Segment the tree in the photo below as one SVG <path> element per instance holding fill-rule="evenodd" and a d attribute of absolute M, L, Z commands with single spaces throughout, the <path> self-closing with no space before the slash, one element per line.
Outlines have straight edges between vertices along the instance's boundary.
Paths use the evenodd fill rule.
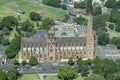
<path fill-rule="evenodd" d="M 59 8 L 60 6 L 61 8 L 61 0 L 51 0 L 53 1 L 49 0 L 43 0 L 43 4 L 55 7 Z"/>
<path fill-rule="evenodd" d="M 32 65 L 37 65 L 39 63 L 36 57 L 35 56 L 31 56 L 30 61 L 29 59 L 29 64 Z"/>
<path fill-rule="evenodd" d="M 114 24 L 109 24 L 109 28 L 112 30 L 114 30 Z"/>
<path fill-rule="evenodd" d="M 116 72 L 110 75 L 109 76 L 106 80 L 120 80 L 120 71 L 118 72 Z"/>
<path fill-rule="evenodd" d="M 17 80 L 17 69 L 13 67 L 12 67 L 8 70 L 7 75 L 8 80 Z"/>
<path fill-rule="evenodd" d="M 80 64 L 84 62 L 83 61 L 82 58 L 78 58 L 77 63 L 78 65 L 82 65 Z"/>
<path fill-rule="evenodd" d="M 118 23 L 117 25 L 116 23 L 115 31 L 120 32 L 120 23 Z"/>
<path fill-rule="evenodd" d="M 104 28 L 106 24 L 106 22 L 109 18 L 109 16 L 105 15 L 96 15 L 98 16 L 94 16 L 93 19 L 93 26 L 94 30 L 98 31 L 100 28 Z"/>
<path fill-rule="evenodd" d="M 10 44 L 5 51 L 5 53 L 8 59 L 9 58 L 13 58 L 17 55 L 15 54 L 18 54 L 18 51 L 20 51 L 21 38 L 21 36 L 16 36 L 16 38 L 12 40 Z"/>
<path fill-rule="evenodd" d="M 119 50 L 120 48 L 120 37 L 113 37 L 111 40 L 111 44 L 112 44 L 116 45 Z"/>
<path fill-rule="evenodd" d="M 8 39 L 4 39 L 6 38 L 2 39 L 2 44 L 4 45 L 8 45 L 9 43 Z"/>
<path fill-rule="evenodd" d="M 41 27 L 42 29 L 49 30 L 54 24 L 55 26 L 55 24 L 54 20 L 53 20 L 49 18 L 44 18 L 46 19 L 42 20 L 42 24 Z"/>
<path fill-rule="evenodd" d="M 63 68 L 62 66 L 58 72 L 58 76 L 63 79 L 66 80 L 74 80 L 72 79 L 76 78 L 77 74 L 75 70 L 68 66 L 63 66 Z"/>
<path fill-rule="evenodd" d="M 87 4 L 86 11 L 89 15 L 90 12 L 92 15 L 93 11 L 92 0 L 87 0 Z"/>
<path fill-rule="evenodd" d="M 61 4 L 61 8 L 65 10 L 67 9 L 66 4 Z"/>
<path fill-rule="evenodd" d="M 2 33 L 4 35 L 10 35 L 10 32 L 8 28 L 3 28 Z"/>
<path fill-rule="evenodd" d="M 106 0 L 99 0 L 103 2 Z"/>
<path fill-rule="evenodd" d="M 11 48 L 7 48 L 5 51 L 5 53 L 8 59 L 13 58 L 17 55 L 16 54 Z"/>
<path fill-rule="evenodd" d="M 73 58 L 71 56 L 68 61 L 69 66 L 70 65 L 73 65 L 74 63 Z"/>
<path fill-rule="evenodd" d="M 69 15 L 65 14 L 63 17 L 62 21 L 65 22 L 67 22 L 70 17 Z"/>
<path fill-rule="evenodd" d="M 0 80 L 6 80 L 7 79 L 6 75 L 2 70 L 1 68 L 0 71 Z"/>
<path fill-rule="evenodd" d="M 32 32 L 34 27 L 28 19 L 22 23 L 21 24 L 22 27 L 21 28 L 22 30 L 28 32 Z"/>
<path fill-rule="evenodd" d="M 2 28 L 5 27 L 10 29 L 15 26 L 18 26 L 18 22 L 17 18 L 16 18 L 12 16 L 6 16 L 8 17 L 4 17 L 1 22 L 1 23 Z"/>
<path fill-rule="evenodd" d="M 120 9 L 120 0 L 118 0 L 116 4 L 116 8 Z"/>
<path fill-rule="evenodd" d="M 0 34 L 0 45 L 2 43 L 3 35 L 1 31 Z"/>
<path fill-rule="evenodd" d="M 33 12 L 31 12 L 29 17 L 31 17 L 29 18 L 33 21 L 38 21 L 42 20 L 42 18 L 39 13 Z"/>
<path fill-rule="evenodd" d="M 39 25 L 39 21 L 37 21 L 36 24 L 37 27 L 41 26 Z"/>
<path fill-rule="evenodd" d="M 85 9 L 86 7 L 86 1 L 81 1 L 80 3 L 76 2 L 74 2 L 74 7 L 77 8 Z"/>
<path fill-rule="evenodd" d="M 109 8 L 116 8 L 116 0 L 107 0 L 105 4 L 106 7 Z"/>
<path fill-rule="evenodd" d="M 97 74 L 92 74 L 94 75 L 91 75 L 88 77 L 83 80 L 104 80 L 106 79 L 102 76 Z"/>
<path fill-rule="evenodd" d="M 15 65 L 19 65 L 19 61 L 16 59 L 14 59 L 13 62 Z"/>
<path fill-rule="evenodd" d="M 22 65 L 26 65 L 27 64 L 26 60 L 23 60 L 22 63 Z"/>
<path fill-rule="evenodd" d="M 104 45 L 108 44 L 110 40 L 109 35 L 108 33 L 100 31 L 98 34 L 98 44 L 103 45 Z"/>
<path fill-rule="evenodd" d="M 82 58 L 79 58 L 77 61 L 78 67 L 78 72 L 82 73 L 81 74 L 81 76 L 87 76 L 89 74 L 88 70 L 90 69 L 88 68 L 89 62 L 88 61 L 90 60 L 84 61 L 83 62 Z"/>
<path fill-rule="evenodd" d="M 120 15 L 120 11 L 117 9 L 112 9 L 110 14 L 109 21 L 115 23 L 119 23 L 120 19 L 119 17 L 120 17 L 119 13 Z"/>
<path fill-rule="evenodd" d="M 84 65 L 79 65 L 79 66 L 81 69 L 80 74 L 81 72 L 81 76 L 86 76 L 90 73 L 88 71 L 89 69 L 87 64 L 82 64 Z"/>
<path fill-rule="evenodd" d="M 98 74 L 102 76 L 107 79 L 109 76 L 117 71 L 117 68 L 115 62 L 111 60 L 105 59 L 101 59 L 97 58 L 99 59 L 94 59 L 94 62 L 93 73 Z M 108 80 L 109 80 L 109 79 L 108 78 Z"/>
<path fill-rule="evenodd" d="M 102 10 L 100 6 L 97 7 L 93 9 L 93 15 L 96 15 L 94 16 L 99 15 L 102 13 Z"/>
<path fill-rule="evenodd" d="M 83 17 L 80 15 L 80 16 L 74 19 L 74 22 L 80 25 L 87 25 L 87 20 Z"/>

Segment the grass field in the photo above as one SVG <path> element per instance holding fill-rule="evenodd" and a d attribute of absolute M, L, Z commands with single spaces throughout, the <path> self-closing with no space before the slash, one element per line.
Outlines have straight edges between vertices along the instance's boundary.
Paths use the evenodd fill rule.
<path fill-rule="evenodd" d="M 29 15 L 29 13 L 33 11 L 36 12 L 40 13 L 41 14 L 43 18 L 49 17 L 50 18 L 58 19 L 59 18 L 66 13 L 64 12 L 66 11 L 57 8 L 49 7 L 44 5 L 34 4 L 29 2 L 25 0 L 0 0 L 0 18 L 3 18 L 5 16 L 13 15 L 17 17 L 19 15 L 20 15 L 21 19 L 24 20 L 22 19 L 27 19 Z M 16 13 L 18 9 L 19 10 L 25 11 L 25 14 L 22 15 Z"/>
<path fill-rule="evenodd" d="M 51 76 L 47 76 L 45 80 L 58 80 L 57 76 L 53 76 L 49 75 Z M 84 80 L 84 78 L 79 75 L 76 79 L 73 80 Z"/>
<path fill-rule="evenodd" d="M 116 37 L 120 37 L 120 33 L 116 32 L 115 30 L 111 30 L 109 29 L 108 31 L 110 35 L 110 38 Z"/>
<path fill-rule="evenodd" d="M 84 78 L 79 75 L 78 76 L 76 79 L 73 80 L 84 80 Z"/>
<path fill-rule="evenodd" d="M 25 74 L 18 79 L 19 80 L 40 80 L 40 79 L 38 75 L 39 74 Z"/>
<path fill-rule="evenodd" d="M 53 76 L 49 75 L 44 79 L 47 80 L 58 80 L 57 76 Z"/>

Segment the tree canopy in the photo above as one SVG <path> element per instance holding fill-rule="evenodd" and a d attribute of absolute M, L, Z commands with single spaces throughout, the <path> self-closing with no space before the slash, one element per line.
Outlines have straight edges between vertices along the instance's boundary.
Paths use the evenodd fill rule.
<path fill-rule="evenodd" d="M 13 58 L 17 55 L 15 54 L 18 54 L 18 52 L 20 49 L 21 37 L 20 36 L 16 36 L 16 38 L 12 40 L 10 44 L 5 51 L 5 53 L 8 59 L 9 58 Z"/>
<path fill-rule="evenodd" d="M 18 26 L 18 22 L 17 18 L 16 18 L 12 16 L 7 16 L 3 18 L 1 22 L 1 26 L 0 24 L 1 28 L 5 27 L 10 29 L 14 26 Z"/>
<path fill-rule="evenodd" d="M 103 45 L 105 45 L 109 43 L 110 39 L 109 34 L 105 32 L 101 31 L 98 33 L 98 44 Z"/>
<path fill-rule="evenodd" d="M 32 25 L 31 23 L 27 18 L 27 20 L 21 23 L 21 30 L 28 32 L 32 32 L 34 27 L 33 23 Z"/>
<path fill-rule="evenodd" d="M 89 74 L 88 70 L 89 72 L 89 68 L 88 65 L 89 67 L 91 63 L 90 60 L 83 61 L 82 58 L 80 58 L 77 60 L 78 68 L 78 72 L 80 72 L 81 76 L 86 76 Z"/>
<path fill-rule="evenodd" d="M 93 73 L 101 75 L 108 80 L 109 80 L 110 75 L 116 72 L 118 72 L 117 67 L 115 62 L 111 60 L 105 59 L 101 60 L 103 59 L 96 58 L 94 61 Z"/>
<path fill-rule="evenodd" d="M 99 15 L 102 13 L 102 10 L 100 6 L 96 7 L 93 9 L 93 14 L 94 16 Z"/>
<path fill-rule="evenodd" d="M 43 0 L 43 4 L 55 7 L 59 8 L 60 6 L 61 8 L 61 0 L 51 0 L 53 1 L 49 0 Z"/>
<path fill-rule="evenodd" d="M 63 66 L 63 68 L 62 66 L 58 72 L 58 76 L 63 79 L 66 80 L 74 80 L 72 79 L 76 78 L 77 74 L 75 70 L 68 66 Z"/>
<path fill-rule="evenodd" d="M 41 27 L 42 29 L 49 30 L 54 24 L 55 26 L 55 24 L 54 20 L 53 20 L 49 18 L 44 18 L 46 19 L 42 20 L 42 24 Z"/>
<path fill-rule="evenodd" d="M 93 11 L 92 0 L 87 0 L 87 4 L 86 11 L 89 15 L 90 12 L 92 15 Z"/>
<path fill-rule="evenodd" d="M 33 21 L 38 21 L 42 20 L 42 18 L 39 13 L 33 12 L 31 12 L 29 17 L 31 17 L 29 18 Z"/>
<path fill-rule="evenodd" d="M 105 4 L 106 7 L 109 8 L 115 8 L 116 6 L 116 0 L 107 0 Z"/>
<path fill-rule="evenodd" d="M 113 37 L 111 40 L 111 44 L 115 44 L 119 50 L 120 48 L 120 37 Z"/>
<path fill-rule="evenodd" d="M 74 19 L 74 22 L 80 25 L 87 25 L 87 20 L 83 17 L 80 15 L 80 16 Z"/>
<path fill-rule="evenodd" d="M 76 2 L 74 2 L 74 7 L 77 8 L 85 9 L 86 7 L 86 1 L 81 1 L 80 3 Z"/>
<path fill-rule="evenodd" d="M 29 64 L 32 65 L 37 65 L 38 63 L 38 61 L 36 57 L 35 56 L 31 56 L 30 61 L 29 59 Z"/>
<path fill-rule="evenodd" d="M 7 75 L 8 80 L 17 80 L 17 69 L 13 67 L 12 67 L 8 70 Z"/>
<path fill-rule="evenodd" d="M 4 73 L 0 67 L 0 80 L 6 80 L 7 78 L 5 72 Z"/>
<path fill-rule="evenodd" d="M 92 74 L 94 75 L 91 75 L 88 77 L 83 80 L 104 80 L 106 79 L 102 76 L 97 74 Z"/>
<path fill-rule="evenodd" d="M 71 65 L 75 64 L 74 63 L 73 58 L 71 56 L 68 60 L 68 64 Z"/>
<path fill-rule="evenodd" d="M 23 60 L 22 62 L 22 66 L 23 65 L 27 64 L 26 60 Z"/>

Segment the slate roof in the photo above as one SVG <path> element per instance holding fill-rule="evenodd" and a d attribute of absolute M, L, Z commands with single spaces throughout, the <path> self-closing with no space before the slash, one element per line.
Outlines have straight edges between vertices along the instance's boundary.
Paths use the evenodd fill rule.
<path fill-rule="evenodd" d="M 55 41 L 56 44 L 60 46 L 61 44 L 62 46 L 62 42 L 64 44 L 68 44 L 68 45 L 72 43 L 78 44 L 79 43 L 86 44 L 86 38 L 84 37 L 59 37 L 61 38 L 56 38 Z"/>
<path fill-rule="evenodd" d="M 26 37 L 22 38 L 22 40 L 21 40 L 23 44 L 39 44 L 37 43 L 45 44 L 46 42 L 45 38 L 24 38 Z"/>

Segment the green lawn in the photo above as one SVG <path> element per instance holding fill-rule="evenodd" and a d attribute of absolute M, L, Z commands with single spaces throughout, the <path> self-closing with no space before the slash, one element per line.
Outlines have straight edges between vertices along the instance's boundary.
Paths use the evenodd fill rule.
<path fill-rule="evenodd" d="M 5 17 L 3 16 L 13 15 L 17 17 L 19 14 L 15 13 L 18 11 L 16 10 L 21 10 L 25 11 L 25 14 L 21 15 L 20 16 L 22 20 L 25 19 L 27 19 L 29 15 L 29 13 L 33 11 L 36 12 L 40 13 L 43 17 L 44 18 L 48 17 L 51 18 L 57 19 L 64 15 L 65 13 L 65 11 L 60 9 L 46 6 L 42 5 L 36 4 L 31 3 L 25 0 L 0 0 L 0 18 Z"/>
<path fill-rule="evenodd" d="M 78 75 L 79 76 L 75 79 L 73 80 L 84 80 L 84 78 L 82 76 Z"/>
<path fill-rule="evenodd" d="M 47 80 L 58 80 L 57 76 L 53 76 L 49 75 L 44 79 Z"/>
<path fill-rule="evenodd" d="M 57 76 L 54 76 L 48 75 L 45 80 L 58 80 Z M 84 80 L 84 78 L 79 75 L 76 79 L 73 80 Z"/>
<path fill-rule="evenodd" d="M 120 37 L 120 33 L 119 33 L 114 30 L 108 30 L 109 34 L 110 34 L 110 38 L 116 37 Z"/>
<path fill-rule="evenodd" d="M 18 79 L 19 80 L 40 80 L 40 79 L 38 75 L 39 74 L 25 74 Z"/>
<path fill-rule="evenodd" d="M 12 15 L 18 18 L 19 15 L 21 19 L 21 22 L 27 20 L 29 17 L 30 12 L 34 11 L 35 12 L 40 13 L 40 14 L 43 18 L 47 18 L 50 17 L 48 18 L 58 19 L 62 17 L 62 16 L 66 14 L 66 13 L 65 11 L 58 8 L 55 8 L 47 6 L 40 4 L 42 5 L 32 3 L 27 1 L 28 0 L 0 0 L 0 21 L 1 21 L 3 17 Z M 5 38 L 9 39 L 10 42 L 14 37 L 16 33 L 16 31 L 14 30 L 10 32 L 10 35 L 5 37 Z M 21 15 L 16 12 L 19 10 L 25 11 L 25 14 L 21 14 Z M 36 25 L 36 22 L 32 22 L 32 23 Z M 40 23 L 41 25 L 41 22 Z"/>

